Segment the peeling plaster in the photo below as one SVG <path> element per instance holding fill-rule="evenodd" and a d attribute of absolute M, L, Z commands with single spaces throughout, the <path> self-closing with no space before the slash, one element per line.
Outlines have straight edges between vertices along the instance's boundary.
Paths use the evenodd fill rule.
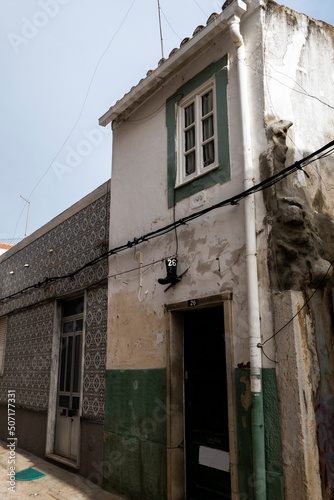
<path fill-rule="evenodd" d="M 123 290 L 112 296 L 109 305 L 109 314 L 110 334 L 108 340 L 108 357 L 107 368 L 119 369 L 140 368 L 160 368 L 165 366 L 166 360 L 166 341 L 164 332 L 166 328 L 166 320 L 164 316 L 160 317 L 154 310 L 154 305 L 150 302 L 139 302 L 137 296 L 137 292 L 128 292 Z"/>

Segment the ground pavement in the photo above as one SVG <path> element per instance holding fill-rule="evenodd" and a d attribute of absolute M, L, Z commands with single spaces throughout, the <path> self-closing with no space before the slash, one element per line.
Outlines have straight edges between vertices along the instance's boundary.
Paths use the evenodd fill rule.
<path fill-rule="evenodd" d="M 24 499 L 35 500 L 80 500 L 85 499 L 108 500 L 124 500 L 119 497 L 109 493 L 103 490 L 99 487 L 81 476 L 68 471 L 58 466 L 19 448 L 15 448 L 15 462 L 16 472 L 31 467 L 47 475 L 44 477 L 30 481 L 15 481 L 15 491 L 9 491 L 10 465 L 8 461 L 10 458 L 10 451 L 7 447 L 7 443 L 0 440 L 0 500 L 19 500 Z"/>

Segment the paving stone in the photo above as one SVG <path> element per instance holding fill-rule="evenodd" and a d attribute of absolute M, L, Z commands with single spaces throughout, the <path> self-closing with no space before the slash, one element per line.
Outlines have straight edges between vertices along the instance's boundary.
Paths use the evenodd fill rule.
<path fill-rule="evenodd" d="M 44 477 L 30 481 L 15 481 L 15 492 L 8 491 L 9 484 L 8 480 L 9 466 L 8 462 L 9 456 L 9 451 L 6 446 L 6 442 L 0 441 L 0 498 L 3 500 L 11 500 L 15 498 L 26 500 L 82 500 L 87 499 L 110 500 L 125 500 L 120 497 L 107 492 L 80 475 L 73 473 L 46 461 L 41 458 L 34 455 L 19 448 L 15 449 L 15 464 L 17 472 L 27 468 L 32 467 L 45 474 Z"/>

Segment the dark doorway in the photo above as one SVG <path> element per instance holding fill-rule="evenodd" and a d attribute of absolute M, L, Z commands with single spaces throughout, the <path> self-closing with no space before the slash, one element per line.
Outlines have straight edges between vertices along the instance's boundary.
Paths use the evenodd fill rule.
<path fill-rule="evenodd" d="M 227 389 L 223 306 L 189 311 L 184 314 L 184 366 L 185 388 L 185 436 L 186 458 L 186 480 L 187 500 L 220 500 L 226 498 L 231 498 L 231 484 L 229 468 L 228 411 L 227 398 Z"/>

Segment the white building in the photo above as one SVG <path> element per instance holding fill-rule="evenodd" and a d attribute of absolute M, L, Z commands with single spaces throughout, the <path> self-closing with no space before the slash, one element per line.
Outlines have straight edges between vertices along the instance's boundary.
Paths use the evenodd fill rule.
<path fill-rule="evenodd" d="M 104 427 L 104 487 L 129 499 L 295 499 L 331 498 L 334 486 L 333 453 L 334 448 L 333 427 L 334 401 L 331 262 L 334 256 L 333 193 L 333 156 L 310 155 L 333 140 L 334 100 L 333 80 L 334 28 L 268 0 L 227 1 L 220 14 L 211 15 L 206 26 L 199 28 L 127 94 L 99 119 L 102 126 L 113 125 L 113 164 L 111 210 L 108 348 L 106 382 L 106 417 Z M 244 192 L 298 161 L 293 172 L 254 195 Z M 181 280 L 161 285 L 158 280 L 166 277 L 165 261 L 176 264 Z M 334 151 L 326 145 L 323 154 Z M 310 166 L 301 160 L 309 156 Z"/>

